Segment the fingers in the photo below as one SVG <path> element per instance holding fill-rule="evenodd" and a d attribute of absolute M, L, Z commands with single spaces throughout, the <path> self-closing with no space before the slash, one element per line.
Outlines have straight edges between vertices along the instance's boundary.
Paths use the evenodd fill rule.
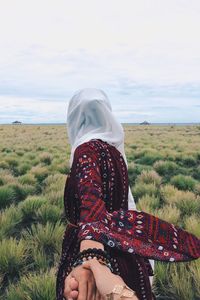
<path fill-rule="evenodd" d="M 95 300 L 102 300 L 103 298 L 102 299 L 101 295 L 97 289 L 96 291 Z"/>
<path fill-rule="evenodd" d="M 91 267 L 90 260 L 86 261 L 85 260 L 82 264 L 82 266 L 86 269 L 91 269 Z"/>
<path fill-rule="evenodd" d="M 64 287 L 64 294 L 63 294 L 66 299 L 68 299 L 70 295 L 71 289 L 69 284 L 71 277 L 72 279 L 71 274 L 70 274 L 65 278 Z"/>
<path fill-rule="evenodd" d="M 69 285 L 71 289 L 72 290 L 78 290 L 78 281 L 73 277 L 72 278 L 71 277 L 69 281 Z"/>
<path fill-rule="evenodd" d="M 68 299 L 71 299 L 72 297 L 73 300 L 78 298 L 78 296 L 79 292 L 76 290 L 72 290 L 70 293 L 70 298 Z"/>
<path fill-rule="evenodd" d="M 83 280 L 85 281 L 80 281 L 79 283 L 79 287 L 78 296 L 77 300 L 85 300 L 89 299 L 87 297 L 87 281 Z"/>
<path fill-rule="evenodd" d="M 93 275 L 92 275 L 89 280 L 87 284 L 87 300 L 93 300 L 93 299 L 95 300 L 96 286 L 95 281 Z"/>
<path fill-rule="evenodd" d="M 69 278 L 68 283 L 70 289 L 68 295 L 69 293 L 69 298 L 67 299 L 72 300 L 76 300 L 78 297 L 78 282 L 74 277 L 70 277 L 72 278 Z"/>
<path fill-rule="evenodd" d="M 89 269 L 93 272 L 95 279 L 95 281 L 99 281 L 103 273 L 105 275 L 112 272 L 110 270 L 107 266 L 101 264 L 95 259 L 91 259 L 87 261 L 86 260 L 83 264 L 83 267 Z"/>

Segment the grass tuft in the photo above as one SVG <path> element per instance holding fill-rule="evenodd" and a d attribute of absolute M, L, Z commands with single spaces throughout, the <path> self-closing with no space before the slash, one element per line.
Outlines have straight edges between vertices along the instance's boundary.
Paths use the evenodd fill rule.
<path fill-rule="evenodd" d="M 164 207 L 159 209 L 155 210 L 155 215 L 164 220 L 168 222 L 177 225 L 181 225 L 179 224 L 180 216 L 180 211 L 177 207 L 170 205 L 165 205 Z"/>
<path fill-rule="evenodd" d="M 26 264 L 28 256 L 27 253 L 27 248 L 25 242 L 22 240 L 18 241 L 15 239 L 11 238 L 9 239 L 5 239 L 0 242 L 0 273 L 2 277 L 4 277 L 4 281 L 10 280 L 12 281 L 17 279 L 20 275 L 22 272 L 26 270 Z"/>
<path fill-rule="evenodd" d="M 56 270 L 52 269 L 49 271 L 43 272 L 30 274 L 22 277 L 17 286 L 13 285 L 10 286 L 7 292 L 6 299 L 9 300 L 55 300 L 55 282 L 56 284 L 55 275 L 55 271 Z"/>
<path fill-rule="evenodd" d="M 0 213 L 0 240 L 13 236 L 17 235 L 19 234 L 18 230 L 19 232 L 20 225 L 22 221 L 22 215 L 20 211 L 16 206 L 12 205 L 10 207 L 4 210 Z"/>
<path fill-rule="evenodd" d="M 160 199 L 158 197 L 147 195 L 145 195 L 139 199 L 137 206 L 138 209 L 149 213 L 153 214 L 157 207 L 158 208 L 160 205 Z"/>
<path fill-rule="evenodd" d="M 131 188 L 134 197 L 137 202 L 139 198 L 141 198 L 146 195 L 155 196 L 157 196 L 158 192 L 158 190 L 155 184 L 151 183 L 152 184 L 147 184 L 139 182 L 135 184 L 132 189 Z"/>
<path fill-rule="evenodd" d="M 192 191 L 195 187 L 195 186 L 197 183 L 197 181 L 190 176 L 185 176 L 180 174 L 178 175 L 177 175 L 171 178 L 170 182 L 176 187 L 181 190 L 187 190 Z"/>
<path fill-rule="evenodd" d="M 137 177 L 136 182 L 139 182 L 147 184 L 154 184 L 155 186 L 159 186 L 161 183 L 162 178 L 159 176 L 157 172 L 153 170 L 149 171 L 143 170 L 141 174 Z"/>

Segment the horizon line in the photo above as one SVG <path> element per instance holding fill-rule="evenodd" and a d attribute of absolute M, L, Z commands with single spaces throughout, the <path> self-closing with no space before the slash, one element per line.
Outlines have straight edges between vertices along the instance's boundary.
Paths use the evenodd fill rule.
<path fill-rule="evenodd" d="M 171 124 L 169 125 L 178 124 L 195 124 L 200 125 L 200 121 L 198 122 L 166 122 L 152 122 L 144 121 L 142 122 L 119 122 L 122 124 L 133 124 L 144 125 L 161 124 Z M 12 123 L 8 122 L 10 123 L 0 123 L 0 125 L 67 125 L 67 123 L 57 122 L 40 122 L 26 123 L 22 122 L 18 123 L 10 122 Z"/>

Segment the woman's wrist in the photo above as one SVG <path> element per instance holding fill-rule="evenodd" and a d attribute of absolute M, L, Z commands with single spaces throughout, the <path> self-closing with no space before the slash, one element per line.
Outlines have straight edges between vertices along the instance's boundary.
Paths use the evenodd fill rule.
<path fill-rule="evenodd" d="M 104 250 L 99 248 L 89 248 L 79 252 L 76 257 L 73 263 L 72 268 L 74 268 L 79 265 L 81 265 L 85 262 L 89 260 L 96 259 L 101 265 L 105 265 L 109 268 L 111 272 L 113 272 L 113 268 L 111 262 L 111 258 L 109 254 Z"/>
<path fill-rule="evenodd" d="M 80 244 L 80 252 L 86 249 L 91 248 L 96 248 L 104 250 L 104 245 L 101 243 L 96 241 L 90 240 L 82 240 Z"/>

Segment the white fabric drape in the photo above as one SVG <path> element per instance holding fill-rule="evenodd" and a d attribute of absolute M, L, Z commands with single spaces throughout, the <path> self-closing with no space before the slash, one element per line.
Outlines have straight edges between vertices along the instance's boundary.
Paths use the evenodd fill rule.
<path fill-rule="evenodd" d="M 86 142 L 92 139 L 100 139 L 107 142 L 112 145 L 116 147 L 122 154 L 128 169 L 128 165 L 124 149 L 124 132 L 123 128 L 121 124 L 116 118 L 112 112 L 111 104 L 106 94 L 102 90 L 89 88 L 77 91 L 74 95 L 69 102 L 67 114 L 67 128 L 69 141 L 71 145 L 70 168 L 73 161 L 73 157 L 75 149 L 81 144 Z M 135 201 L 129 185 L 128 200 L 128 209 L 136 209 Z"/>

